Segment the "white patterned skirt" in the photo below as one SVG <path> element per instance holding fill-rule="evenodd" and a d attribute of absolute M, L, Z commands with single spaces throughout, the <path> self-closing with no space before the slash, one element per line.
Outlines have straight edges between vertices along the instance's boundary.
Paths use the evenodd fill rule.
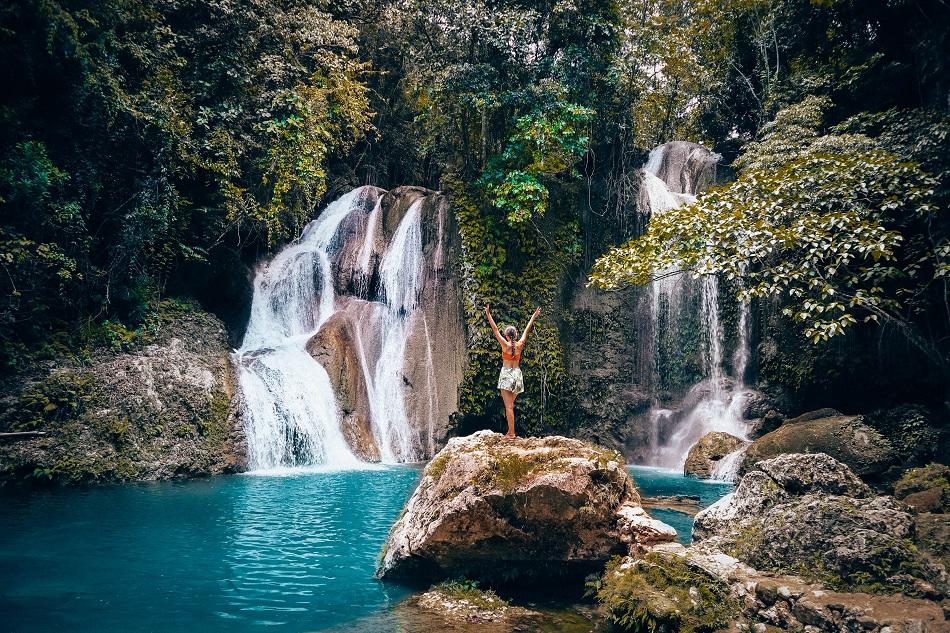
<path fill-rule="evenodd" d="M 524 390 L 523 375 L 519 367 L 502 367 L 499 376 L 497 389 L 502 390 L 508 390 L 520 395 Z"/>

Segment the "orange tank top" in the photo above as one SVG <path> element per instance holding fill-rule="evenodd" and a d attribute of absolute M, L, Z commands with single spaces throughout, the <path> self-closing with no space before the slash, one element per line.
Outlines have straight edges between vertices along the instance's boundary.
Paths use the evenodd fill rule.
<path fill-rule="evenodd" d="M 521 351 L 515 346 L 515 354 L 510 354 L 508 350 L 510 349 L 507 344 L 503 349 L 502 353 L 502 357 L 504 361 L 513 361 L 517 362 L 521 360 L 520 359 Z"/>

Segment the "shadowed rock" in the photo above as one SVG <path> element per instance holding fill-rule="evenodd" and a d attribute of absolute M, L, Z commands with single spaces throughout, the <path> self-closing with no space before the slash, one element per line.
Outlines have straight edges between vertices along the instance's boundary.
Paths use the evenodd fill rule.
<path fill-rule="evenodd" d="M 790 453 L 825 453 L 846 464 L 859 476 L 882 474 L 898 457 L 889 441 L 877 431 L 865 423 L 862 416 L 845 416 L 832 409 L 821 409 L 788 421 L 778 428 L 754 441 L 748 448 L 739 469 L 740 474 L 747 472 L 759 461 Z"/>

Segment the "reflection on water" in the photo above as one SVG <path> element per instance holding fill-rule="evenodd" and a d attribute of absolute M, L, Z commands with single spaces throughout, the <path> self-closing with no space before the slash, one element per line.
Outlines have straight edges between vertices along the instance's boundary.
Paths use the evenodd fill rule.
<path fill-rule="evenodd" d="M 388 607 L 409 594 L 406 589 L 377 582 L 373 577 L 376 558 L 388 531 L 419 477 L 417 467 L 393 467 L 383 469 L 288 475 L 280 477 L 238 476 L 188 482 L 103 487 L 85 490 L 0 491 L 4 519 L 0 524 L 0 611 L 3 631 L 282 631 L 309 631 L 326 629 Z"/>

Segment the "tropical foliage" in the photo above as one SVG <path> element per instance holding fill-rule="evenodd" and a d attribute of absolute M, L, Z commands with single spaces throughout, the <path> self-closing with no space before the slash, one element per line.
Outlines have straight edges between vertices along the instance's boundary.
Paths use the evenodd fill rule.
<path fill-rule="evenodd" d="M 644 281 L 673 264 L 695 274 L 731 276 L 746 297 L 774 297 L 813 339 L 892 324 L 936 363 L 947 354 L 947 210 L 950 182 L 946 145 L 950 9 L 943 0 L 548 0 L 533 2 L 470 0 L 228 0 L 212 3 L 189 0 L 15 0 L 0 7 L 3 92 L 0 96 L 0 361 L 10 371 L 54 342 L 100 331 L 103 323 L 134 333 L 165 295 L 191 296 L 224 316 L 240 312 L 244 267 L 293 237 L 327 199 L 356 184 L 418 184 L 442 190 L 454 198 L 465 248 L 464 277 L 473 369 L 462 390 L 467 415 L 476 419 L 491 414 L 490 340 L 480 328 L 480 307 L 490 301 L 510 320 L 522 323 L 538 303 L 552 319 L 537 329 L 542 342 L 524 361 L 546 377 L 540 396 L 525 396 L 523 411 L 533 430 L 563 427 L 571 417 L 571 385 L 565 374 L 565 289 L 585 277 L 592 262 L 618 243 L 594 270 L 594 282 L 605 287 Z M 654 219 L 641 241 L 629 242 L 645 228 L 636 211 L 639 171 L 651 146 L 677 138 L 702 142 L 723 156 L 723 180 L 736 179 L 691 206 Z"/>

